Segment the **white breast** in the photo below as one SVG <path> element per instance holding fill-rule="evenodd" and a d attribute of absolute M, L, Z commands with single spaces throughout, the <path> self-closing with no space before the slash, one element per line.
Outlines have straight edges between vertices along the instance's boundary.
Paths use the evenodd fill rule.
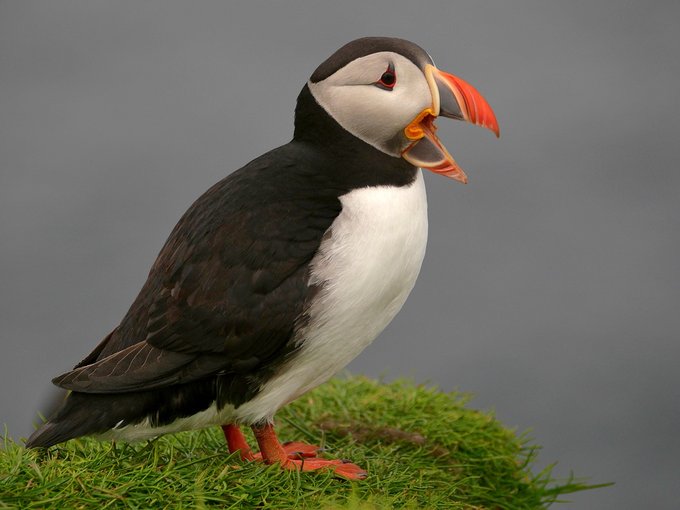
<path fill-rule="evenodd" d="M 281 371 L 279 375 L 268 381 L 256 398 L 236 409 L 237 420 L 249 423 L 265 419 L 270 420 L 278 409 L 307 391 L 324 382 L 344 367 L 375 339 L 400 310 L 416 281 L 424 255 L 427 239 L 427 202 L 422 174 L 418 172 L 417 178 L 411 185 L 403 187 L 370 187 L 354 190 L 341 197 L 342 211 L 330 227 L 311 265 L 310 284 L 322 286 L 308 312 L 309 320 L 297 334 L 302 349 Z"/>
<path fill-rule="evenodd" d="M 149 420 L 133 425 L 121 422 L 112 430 L 100 436 L 104 439 L 120 439 L 130 441 L 152 438 L 160 434 L 207 427 L 236 421 L 249 424 L 264 420 L 271 420 L 279 408 L 327 380 L 343 368 L 377 337 L 401 308 L 414 285 L 424 256 L 427 238 L 427 204 L 423 178 L 420 172 L 413 184 L 405 187 L 372 187 L 355 190 L 341 197 L 342 211 L 331 226 L 311 264 L 310 284 L 319 285 L 321 289 L 308 312 L 309 319 L 296 335 L 301 347 L 296 356 L 283 366 L 279 374 L 267 382 L 255 398 L 235 409 L 230 404 L 218 411 L 214 404 L 202 412 L 161 427 L 151 427 Z"/>

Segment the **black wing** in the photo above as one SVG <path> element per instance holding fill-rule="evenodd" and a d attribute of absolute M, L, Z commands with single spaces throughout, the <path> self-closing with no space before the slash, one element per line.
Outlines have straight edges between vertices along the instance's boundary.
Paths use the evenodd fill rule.
<path fill-rule="evenodd" d="M 323 235 L 340 211 L 341 206 L 335 192 L 320 190 L 310 177 L 309 168 L 301 168 L 288 145 L 260 158 L 216 184 L 194 203 L 174 229 L 153 266 L 146 283 L 122 322 L 95 350 L 72 371 L 54 379 L 54 383 L 66 389 L 89 393 L 118 393 L 153 389 L 225 373 L 253 373 L 294 349 L 291 341 L 297 324 L 304 319 L 305 304 L 315 290 L 308 286 L 308 265 L 317 250 Z"/>

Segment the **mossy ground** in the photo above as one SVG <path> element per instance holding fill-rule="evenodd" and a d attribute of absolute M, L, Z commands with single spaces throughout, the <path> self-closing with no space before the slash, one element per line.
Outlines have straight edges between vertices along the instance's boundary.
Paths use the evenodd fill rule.
<path fill-rule="evenodd" d="M 4 450 L 0 450 L 0 508 L 110 509 L 183 508 L 366 509 L 412 508 L 417 509 L 543 509 L 566 494 L 593 487 L 574 480 L 553 481 L 549 469 L 536 474 L 530 470 L 538 449 L 504 427 L 490 415 L 465 407 L 467 397 L 401 381 L 385 384 L 359 377 L 332 380 L 288 406 L 276 417 L 280 440 L 302 440 L 325 446 L 327 456 L 350 459 L 369 471 L 367 480 L 352 483 L 325 473 L 301 473 L 241 460 L 227 453 L 221 431 L 217 428 L 162 437 L 150 442 L 133 445 L 102 443 L 87 439 L 74 440 L 45 451 L 28 450 L 6 439 Z"/>

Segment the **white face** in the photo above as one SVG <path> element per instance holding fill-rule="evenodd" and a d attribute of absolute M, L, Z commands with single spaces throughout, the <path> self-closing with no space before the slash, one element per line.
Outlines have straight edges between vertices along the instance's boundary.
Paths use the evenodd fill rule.
<path fill-rule="evenodd" d="M 309 88 L 316 101 L 345 129 L 360 139 L 385 153 L 398 157 L 410 142 L 403 133 L 404 128 L 424 109 L 432 106 L 433 101 L 431 92 L 424 74 L 412 61 L 396 53 L 387 51 L 372 54 L 354 60 L 327 78 L 317 83 L 308 82 Z M 388 90 L 377 85 L 389 66 L 393 67 L 396 80 L 392 89 Z"/>

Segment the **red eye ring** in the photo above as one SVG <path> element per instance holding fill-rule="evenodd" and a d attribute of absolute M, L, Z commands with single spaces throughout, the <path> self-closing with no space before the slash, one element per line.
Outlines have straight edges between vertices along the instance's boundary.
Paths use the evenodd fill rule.
<path fill-rule="evenodd" d="M 397 79 L 395 70 L 393 64 L 390 63 L 387 68 L 387 69 L 381 76 L 379 81 L 375 82 L 376 86 L 382 89 L 390 91 L 393 89 L 396 84 Z"/>

